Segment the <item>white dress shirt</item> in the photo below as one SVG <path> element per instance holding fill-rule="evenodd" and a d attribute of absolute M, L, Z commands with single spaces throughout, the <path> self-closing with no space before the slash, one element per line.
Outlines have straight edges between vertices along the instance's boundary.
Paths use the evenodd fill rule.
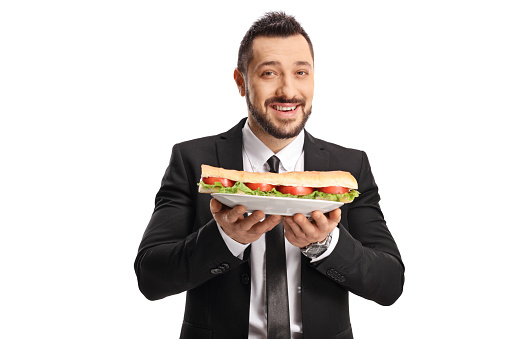
<path fill-rule="evenodd" d="M 249 322 L 249 339 L 265 339 L 267 335 L 266 299 L 265 282 L 265 235 L 262 235 L 259 239 L 250 244 L 251 248 L 250 260 L 251 268 L 251 288 Z M 290 315 L 290 327 L 292 339 L 302 338 L 301 295 L 301 249 L 293 245 L 285 238 L 285 244 L 288 282 L 288 291 Z M 266 162 L 274 153 L 254 135 L 246 122 L 243 131 L 243 170 L 251 172 L 268 172 L 269 168 Z M 294 141 L 277 153 L 280 163 L 279 172 L 304 171 L 304 132 L 302 131 Z M 220 232 L 226 244 L 234 256 L 242 258 L 244 251 L 249 245 L 239 243 L 232 239 L 218 226 Z M 321 260 L 329 255 L 337 244 L 339 237 L 339 231 L 337 227 L 332 234 L 332 241 L 328 250 L 314 261 Z"/>

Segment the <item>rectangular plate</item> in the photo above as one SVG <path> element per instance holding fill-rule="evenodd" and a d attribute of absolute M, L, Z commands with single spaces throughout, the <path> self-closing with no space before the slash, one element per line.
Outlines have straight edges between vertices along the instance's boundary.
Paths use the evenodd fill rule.
<path fill-rule="evenodd" d="M 218 201 L 231 208 L 238 205 L 244 206 L 249 213 L 259 210 L 269 215 L 277 215 L 290 216 L 301 213 L 308 217 L 311 216 L 311 213 L 316 210 L 326 213 L 338 208 L 344 204 L 340 202 L 322 200 L 302 199 L 296 198 L 274 197 L 261 196 L 242 194 L 212 193 L 211 195 Z"/>

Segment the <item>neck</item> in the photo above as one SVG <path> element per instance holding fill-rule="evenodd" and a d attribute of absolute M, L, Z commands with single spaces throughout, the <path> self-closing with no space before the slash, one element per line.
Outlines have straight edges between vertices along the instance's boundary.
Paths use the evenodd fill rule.
<path fill-rule="evenodd" d="M 297 138 L 295 137 L 287 139 L 278 139 L 272 136 L 265 132 L 261 126 L 250 116 L 248 118 L 248 124 L 254 135 L 271 150 L 276 154 L 284 148 L 294 140 Z"/>

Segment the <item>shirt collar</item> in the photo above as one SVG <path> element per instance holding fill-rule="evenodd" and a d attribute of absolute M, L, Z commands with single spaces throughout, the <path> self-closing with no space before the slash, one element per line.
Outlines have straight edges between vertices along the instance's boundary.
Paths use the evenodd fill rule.
<path fill-rule="evenodd" d="M 254 135 L 249 126 L 247 120 L 242 130 L 243 136 L 243 144 L 244 150 L 250 162 L 251 167 L 254 172 L 267 172 L 268 170 L 267 161 L 274 153 Z M 303 153 L 304 139 L 304 131 L 302 130 L 299 134 L 296 139 L 276 154 L 281 162 L 280 172 L 294 171 L 297 163 Z"/>

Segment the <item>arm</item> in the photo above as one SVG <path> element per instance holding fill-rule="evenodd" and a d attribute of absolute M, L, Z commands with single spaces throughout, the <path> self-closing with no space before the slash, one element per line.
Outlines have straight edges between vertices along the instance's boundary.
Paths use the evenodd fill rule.
<path fill-rule="evenodd" d="M 388 229 L 379 205 L 379 199 L 378 188 L 373 177 L 367 156 L 363 151 L 361 168 L 357 176 L 361 194 L 344 212 L 340 226 L 340 238 L 333 252 L 325 259 L 319 263 L 313 264 L 316 269 L 352 292 L 360 296 L 383 305 L 389 305 L 395 302 L 402 293 L 404 281 L 404 267 L 396 244 Z"/>
<path fill-rule="evenodd" d="M 150 300 L 159 299 L 194 288 L 216 276 L 237 267 L 245 261 L 238 258 L 238 253 L 232 253 L 222 237 L 219 227 L 232 239 L 243 244 L 247 244 L 255 240 L 278 223 L 281 218 L 277 216 L 265 216 L 260 210 L 244 218 L 245 208 L 239 205 L 231 210 L 212 198 L 209 208 L 208 195 L 197 196 L 196 175 L 190 175 L 199 165 L 192 166 L 190 161 L 184 160 L 179 147 L 175 145 L 169 166 L 163 178 L 162 184 L 156 198 L 156 207 L 142 240 L 135 264 L 135 269 L 140 290 Z M 202 226 L 198 220 L 207 220 L 203 214 L 212 216 Z"/>
<path fill-rule="evenodd" d="M 209 213 L 207 203 L 197 203 L 197 190 L 194 176 L 189 174 L 193 169 L 189 162 L 184 161 L 178 145 L 173 148 L 169 166 L 163 178 L 161 187 L 156 197 L 156 204 L 154 212 L 143 236 L 135 262 L 135 269 L 140 290 L 150 300 L 160 299 L 173 294 L 179 293 L 200 285 L 219 274 L 239 266 L 243 261 L 233 256 L 225 244 L 213 219 L 201 225 L 196 225 L 198 213 Z"/>
<path fill-rule="evenodd" d="M 334 281 L 356 294 L 384 305 L 393 304 L 401 294 L 404 280 L 404 268 L 396 245 L 387 227 L 379 206 L 380 197 L 366 155 L 362 152 L 362 163 L 357 177 L 361 194 L 354 202 L 345 207 L 343 215 L 339 209 L 331 212 L 327 216 L 317 211 L 313 212 L 313 223 L 301 214 L 285 218 L 285 225 L 288 240 L 297 247 L 303 247 L 310 243 L 322 240 L 335 228 L 339 227 L 339 239 L 333 250 L 321 260 L 309 262 L 309 259 L 302 257 L 302 260 L 307 260 L 310 265 Z"/>

